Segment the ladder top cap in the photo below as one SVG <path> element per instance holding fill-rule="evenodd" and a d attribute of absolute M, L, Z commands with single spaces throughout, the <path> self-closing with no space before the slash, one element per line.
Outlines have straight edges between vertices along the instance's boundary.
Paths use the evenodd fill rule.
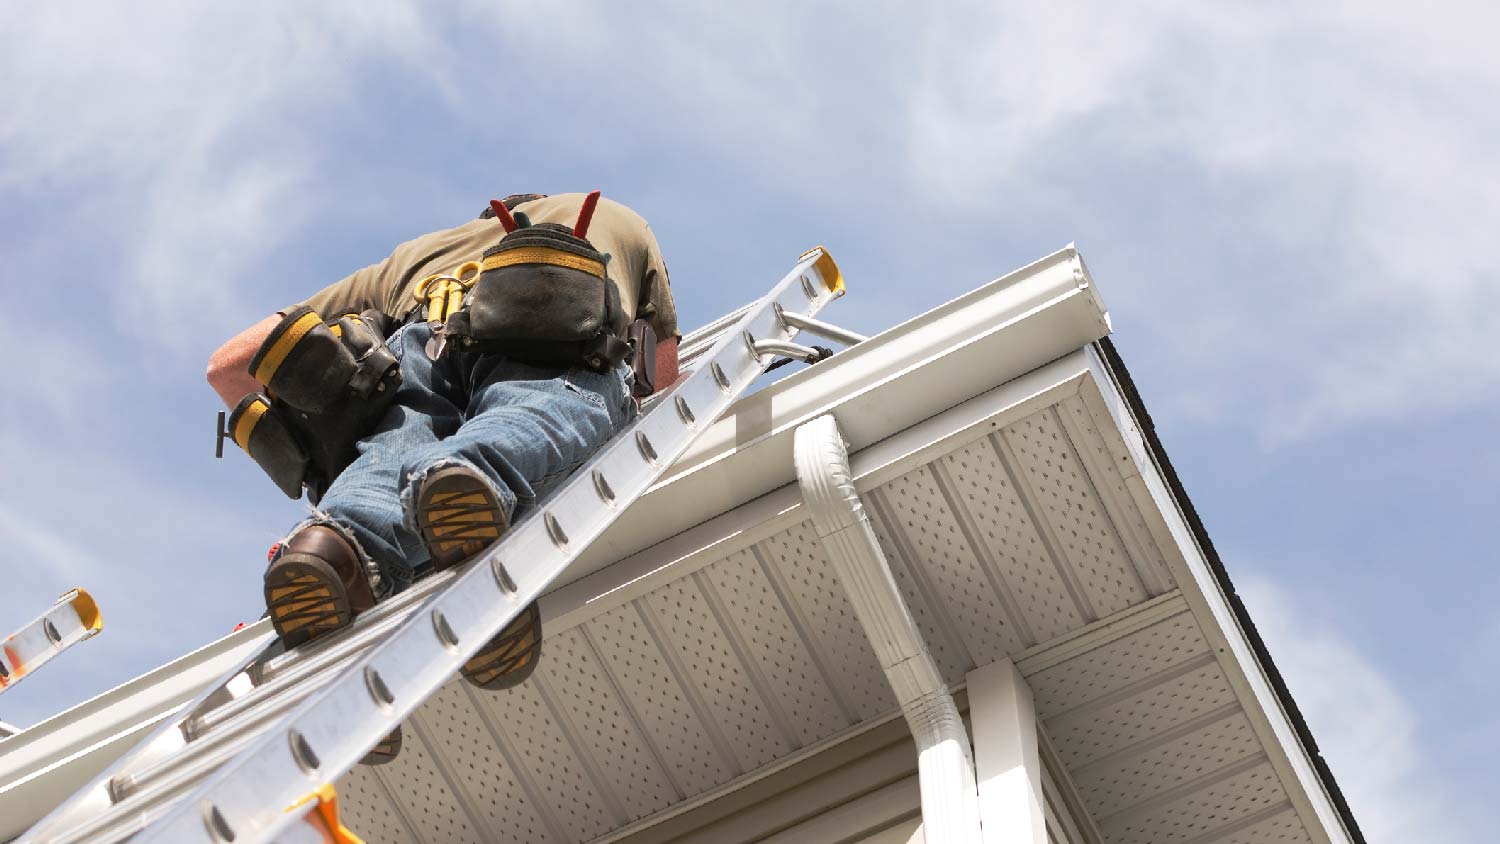
<path fill-rule="evenodd" d="M 96 602 L 88 592 L 80 587 L 63 596 L 71 605 L 77 614 L 81 624 L 90 631 L 90 636 L 103 628 L 102 617 Z"/>
<path fill-rule="evenodd" d="M 798 260 L 805 260 L 815 255 L 819 255 L 814 265 L 827 289 L 836 296 L 842 295 L 845 291 L 845 285 L 839 268 L 826 247 L 820 245 L 802 254 Z"/>

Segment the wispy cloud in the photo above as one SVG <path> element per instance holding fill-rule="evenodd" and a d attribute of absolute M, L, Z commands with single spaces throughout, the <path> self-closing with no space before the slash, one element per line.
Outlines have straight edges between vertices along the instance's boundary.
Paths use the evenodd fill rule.
<path fill-rule="evenodd" d="M 1142 201 L 1110 208 L 1143 207 L 1173 220 L 1179 231 L 1258 245 L 1237 272 L 1174 265 L 1183 243 L 1158 243 L 1135 298 L 1189 359 L 1203 361 L 1194 401 L 1223 413 L 1252 413 L 1272 444 L 1370 419 L 1402 418 L 1487 401 L 1500 381 L 1500 361 L 1486 353 L 1488 303 L 1500 279 L 1500 257 L 1488 218 L 1500 199 L 1500 154 L 1492 142 L 1497 113 L 1477 106 L 1500 94 L 1500 72 L 1481 36 L 1496 21 L 1493 7 L 1477 4 L 1438 15 L 1408 4 L 1267 4 L 1239 6 L 1154 4 L 1054 4 L 1033 10 L 982 3 L 930 24 L 915 62 L 920 81 L 908 99 L 914 172 L 951 201 L 967 205 L 994 191 L 1029 214 L 1039 205 L 1097 223 L 1095 179 L 1115 180 L 1135 170 Z M 1184 324 L 1238 313 L 1233 331 L 1191 331 Z M 1172 199 L 1187 191 L 1197 207 L 1174 209 Z"/>
<path fill-rule="evenodd" d="M 17 561 L 25 561 L 24 566 L 17 565 L 16 572 L 43 570 L 61 574 L 71 581 L 82 583 L 86 572 L 97 570 L 98 562 L 88 550 L 59 534 L 42 528 L 4 510 L 0 510 L 0 538 L 7 550 L 7 556 Z"/>
<path fill-rule="evenodd" d="M 0 74 L 26 82 L 0 88 L 0 190 L 74 189 L 89 219 L 110 219 L 121 236 L 123 273 L 109 284 L 122 334 L 184 353 L 193 323 L 231 324 L 245 313 L 245 277 L 329 203 L 327 132 L 362 94 L 359 69 L 375 61 L 427 82 L 431 111 L 405 118 L 456 131 L 530 118 L 548 96 L 611 115 L 599 134 L 559 132 L 553 143 L 586 151 L 601 145 L 713 144 L 722 157 L 807 199 L 836 193 L 863 202 L 884 198 L 924 214 L 990 215 L 1001 225 L 1044 218 L 1085 235 L 1130 237 L 1121 216 L 1147 209 L 1159 238 L 1184 238 L 1111 275 L 1109 298 L 1139 314 L 1137 325 L 1173 344 L 1194 385 L 1175 407 L 1206 416 L 1248 415 L 1270 445 L 1373 419 L 1403 418 L 1486 402 L 1500 384 L 1500 359 L 1486 353 L 1488 300 L 1500 277 L 1488 211 L 1500 202 L 1500 154 L 1493 143 L 1500 76 L 1482 37 L 1498 14 L 1483 4 L 1440 15 L 1397 3 L 1253 6 L 1053 4 L 1045 9 L 965 2 L 938 14 L 890 4 L 864 20 L 812 10 L 674 8 L 648 23 L 635 6 L 462 5 L 446 30 L 414 2 L 155 6 L 151 12 L 102 5 L 77 15 L 46 5 L 12 13 L 0 41 Z M 1199 260 L 1240 244 L 1255 246 L 1236 266 L 1206 274 Z"/>
<path fill-rule="evenodd" d="M 339 152 L 310 143 L 306 128 L 336 116 L 359 82 L 354 72 L 369 55 L 398 57 L 413 75 L 425 73 L 424 54 L 439 55 L 424 14 L 412 3 L 378 2 L 310 7 L 293 2 L 244 5 L 170 3 L 142 9 L 103 4 L 33 6 L 10 10 L 0 36 L 0 75 L 11 81 L 0 89 L 0 149 L 6 160 L 0 191 L 68 197 L 73 227 L 32 248 L 48 252 L 65 273 L 69 239 L 101 240 L 109 263 L 90 278 L 67 277 L 74 290 L 94 288 L 112 301 L 116 330 L 136 342 L 183 354 L 197 325 L 246 320 L 242 294 L 247 269 L 262 263 L 328 198 L 316 175 L 320 161 Z"/>
<path fill-rule="evenodd" d="M 1237 585 L 1290 688 L 1369 841 L 1470 841 L 1480 827 L 1442 789 L 1443 776 L 1423 749 L 1422 733 L 1440 725 L 1423 724 L 1410 701 L 1399 692 L 1399 683 L 1381 670 L 1343 635 L 1319 620 L 1317 603 L 1302 600 L 1261 578 L 1240 576 Z"/>

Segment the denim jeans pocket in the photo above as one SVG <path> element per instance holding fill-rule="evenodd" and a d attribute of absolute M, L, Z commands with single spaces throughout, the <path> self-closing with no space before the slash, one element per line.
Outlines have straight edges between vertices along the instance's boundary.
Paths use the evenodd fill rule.
<path fill-rule="evenodd" d="M 415 324 L 409 322 L 397 328 L 385 341 L 387 346 L 391 351 L 398 362 L 402 360 L 404 356 L 405 346 L 404 342 L 406 333 Z"/>
<path fill-rule="evenodd" d="M 566 372 L 563 381 L 564 388 L 588 401 L 601 409 L 609 409 L 604 395 L 599 392 L 599 381 L 603 376 L 585 370 L 571 369 Z"/>

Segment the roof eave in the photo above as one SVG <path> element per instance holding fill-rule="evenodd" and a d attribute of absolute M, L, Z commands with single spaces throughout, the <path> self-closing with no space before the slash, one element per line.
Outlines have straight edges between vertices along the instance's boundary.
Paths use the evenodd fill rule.
<path fill-rule="evenodd" d="M 1100 379 L 1111 385 L 1124 402 L 1123 407 L 1111 409 L 1123 413 L 1131 424 L 1121 424 L 1121 433 L 1136 432 L 1145 450 L 1145 456 L 1159 475 L 1173 509 L 1180 515 L 1204 561 L 1210 582 L 1204 584 L 1194 571 L 1196 583 L 1213 612 L 1216 597 L 1222 600 L 1222 609 L 1228 612 L 1233 624 L 1219 624 L 1226 637 L 1236 633 L 1248 654 L 1235 653 L 1247 671 L 1253 667 L 1267 685 L 1278 711 L 1283 714 L 1294 736 L 1296 748 L 1310 767 L 1317 785 L 1328 798 L 1343 829 L 1355 844 L 1365 844 L 1365 840 L 1351 809 L 1276 664 L 1232 582 L 1226 568 L 1170 460 L 1141 397 L 1115 345 L 1108 336 L 1093 342 Z"/>
<path fill-rule="evenodd" d="M 666 476 L 578 558 L 558 584 L 574 581 L 755 498 L 794 482 L 792 432 L 801 424 L 827 412 L 834 415 L 854 452 L 1077 350 L 1110 333 L 1109 318 L 1077 250 L 1071 245 L 742 399 L 702 435 Z"/>

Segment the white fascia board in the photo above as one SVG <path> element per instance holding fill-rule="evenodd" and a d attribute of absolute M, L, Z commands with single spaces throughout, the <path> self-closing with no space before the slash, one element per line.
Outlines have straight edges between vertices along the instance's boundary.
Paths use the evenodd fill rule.
<path fill-rule="evenodd" d="M 88 783 L 113 760 L 125 752 L 163 720 L 199 695 L 209 684 L 265 646 L 272 636 L 269 620 L 262 620 L 30 727 L 0 743 L 0 841 L 9 840 Z"/>
<path fill-rule="evenodd" d="M 706 431 L 665 477 L 580 556 L 560 583 L 573 581 L 794 481 L 792 433 L 800 424 L 827 413 L 834 414 L 853 453 L 1109 335 L 1109 318 L 1077 249 L 1069 246 L 740 400 Z"/>
<path fill-rule="evenodd" d="M 1134 417 L 1097 352 L 1090 347 L 1088 357 L 1091 376 L 1080 395 L 1102 424 L 1112 421 L 1127 449 L 1119 464 L 1125 484 L 1142 504 L 1149 501 L 1162 521 L 1147 519 L 1153 529 L 1165 529 L 1169 534 L 1157 539 L 1182 595 L 1199 620 L 1201 628 L 1219 654 L 1219 662 L 1239 697 L 1247 712 L 1261 742 L 1315 841 L 1337 844 L 1355 844 L 1297 732 L 1226 595 L 1175 496 L 1171 492 Z"/>

